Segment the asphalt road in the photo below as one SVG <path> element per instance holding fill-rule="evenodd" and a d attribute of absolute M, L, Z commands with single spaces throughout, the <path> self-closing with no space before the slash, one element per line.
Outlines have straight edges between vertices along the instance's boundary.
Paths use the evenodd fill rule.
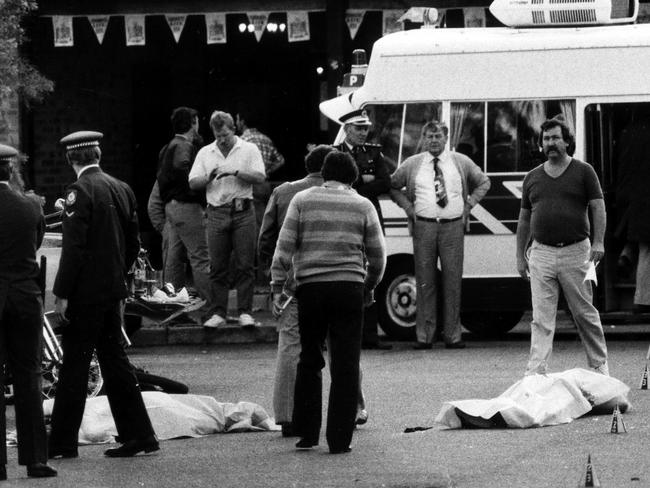
<path fill-rule="evenodd" d="M 632 410 L 623 416 L 629 432 L 617 435 L 609 433 L 611 415 L 586 417 L 565 425 L 523 430 L 449 430 L 433 424 L 443 401 L 497 396 L 521 377 L 529 346 L 526 336 L 514 333 L 502 341 L 477 341 L 469 337 L 467 350 L 452 351 L 437 347 L 430 351 L 412 351 L 408 343 L 397 343 L 392 351 L 363 351 L 364 387 L 371 419 L 355 433 L 352 453 L 335 456 L 328 454 L 323 436 L 320 447 L 310 452 L 295 452 L 295 439 L 282 438 L 278 432 L 212 435 L 201 438 L 164 441 L 160 453 L 129 459 L 107 459 L 102 454 L 107 445 L 80 446 L 80 459 L 52 461 L 60 477 L 46 480 L 28 480 L 23 469 L 16 466 L 16 448 L 9 448 L 9 480 L 3 486 L 76 487 L 385 487 L 397 488 L 477 487 L 576 487 L 584 471 L 589 453 L 603 487 L 650 487 L 650 458 L 647 447 L 650 436 L 650 392 L 637 389 L 646 360 L 650 335 L 647 331 L 629 336 L 618 333 L 609 337 L 611 374 L 631 386 Z M 132 362 L 153 372 L 188 383 L 192 393 L 210 395 L 223 402 L 249 401 L 258 403 L 272 413 L 271 399 L 276 347 L 271 344 L 149 348 L 131 350 Z M 583 350 L 573 334 L 567 333 L 558 338 L 551 364 L 554 371 L 586 366 Z M 404 428 L 434 426 L 428 431 L 406 434 Z"/>

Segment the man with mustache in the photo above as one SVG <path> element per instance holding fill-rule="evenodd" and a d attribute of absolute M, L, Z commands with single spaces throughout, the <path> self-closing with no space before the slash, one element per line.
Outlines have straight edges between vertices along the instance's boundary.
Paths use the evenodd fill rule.
<path fill-rule="evenodd" d="M 598 263 L 604 257 L 604 238 L 606 223 L 606 213 L 602 190 L 594 169 L 588 164 L 571 157 L 568 152 L 573 143 L 573 135 L 562 118 L 557 117 L 546 121 L 541 126 L 540 144 L 548 160 L 526 174 L 523 184 L 522 199 L 517 231 L 517 267 L 522 278 L 529 280 L 531 285 L 533 316 L 531 327 L 531 350 L 525 374 L 545 374 L 551 354 L 560 288 L 563 292 L 586 351 L 589 367 L 608 376 L 607 349 L 598 311 L 593 305 L 591 283 L 584 280 L 589 266 Z M 593 223 L 593 239 L 590 244 L 589 208 Z M 532 238 L 532 243 L 526 260 L 527 247 Z"/>

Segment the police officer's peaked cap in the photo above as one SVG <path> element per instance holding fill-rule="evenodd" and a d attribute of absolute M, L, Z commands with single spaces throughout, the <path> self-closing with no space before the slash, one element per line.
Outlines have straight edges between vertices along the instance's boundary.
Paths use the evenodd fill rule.
<path fill-rule="evenodd" d="M 339 122 L 344 125 L 348 124 L 366 126 L 372 125 L 367 113 L 366 110 L 354 110 L 340 117 Z"/>
<path fill-rule="evenodd" d="M 86 147 L 99 146 L 99 142 L 103 137 L 102 133 L 94 131 L 78 131 L 61 138 L 60 143 L 65 146 L 66 150 L 71 150 Z"/>
<path fill-rule="evenodd" d="M 0 143 L 0 164 L 9 163 L 12 159 L 18 155 L 18 151 L 12 147 Z"/>

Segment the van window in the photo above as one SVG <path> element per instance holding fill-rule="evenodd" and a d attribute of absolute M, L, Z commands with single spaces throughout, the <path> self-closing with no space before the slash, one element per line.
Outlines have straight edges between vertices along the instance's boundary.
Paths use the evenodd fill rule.
<path fill-rule="evenodd" d="M 452 150 L 459 152 L 468 156 L 480 167 L 484 169 L 485 164 L 484 159 L 485 150 L 484 152 L 485 102 L 463 102 L 461 103 L 451 103 L 451 111 L 450 136 L 449 145 Z"/>
<path fill-rule="evenodd" d="M 381 145 L 383 154 L 388 158 L 396 165 L 399 158 L 399 154 L 403 108 L 403 104 L 394 104 L 392 105 L 367 105 L 365 108 L 373 124 L 370 129 L 367 141 L 369 143 Z"/>
<path fill-rule="evenodd" d="M 389 158 L 396 164 L 421 151 L 421 130 L 425 123 L 435 120 L 441 120 L 442 105 L 439 101 L 435 103 L 407 104 L 381 105 L 368 105 L 364 107 L 367 111 L 373 123 L 367 142 L 381 144 L 383 154 Z M 403 137 L 401 131 L 403 118 L 405 121 Z"/>
<path fill-rule="evenodd" d="M 519 100 L 517 101 L 487 102 L 487 148 L 486 171 L 491 173 L 498 172 L 527 172 L 545 160 L 544 156 L 539 147 L 540 126 L 545 120 L 559 115 L 563 116 L 571 129 L 575 132 L 575 100 Z"/>
<path fill-rule="evenodd" d="M 439 101 L 434 103 L 419 103 L 406 105 L 404 130 L 401 157 L 400 161 L 404 161 L 407 158 L 422 151 L 422 127 L 427 123 L 434 120 L 441 121 L 442 105 Z"/>

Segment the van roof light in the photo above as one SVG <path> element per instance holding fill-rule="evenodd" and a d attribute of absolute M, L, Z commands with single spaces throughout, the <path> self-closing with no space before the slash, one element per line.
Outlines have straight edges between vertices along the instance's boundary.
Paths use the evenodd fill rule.
<path fill-rule="evenodd" d="M 352 65 L 357 66 L 367 66 L 367 58 L 366 51 L 363 49 L 355 49 L 352 53 Z"/>

